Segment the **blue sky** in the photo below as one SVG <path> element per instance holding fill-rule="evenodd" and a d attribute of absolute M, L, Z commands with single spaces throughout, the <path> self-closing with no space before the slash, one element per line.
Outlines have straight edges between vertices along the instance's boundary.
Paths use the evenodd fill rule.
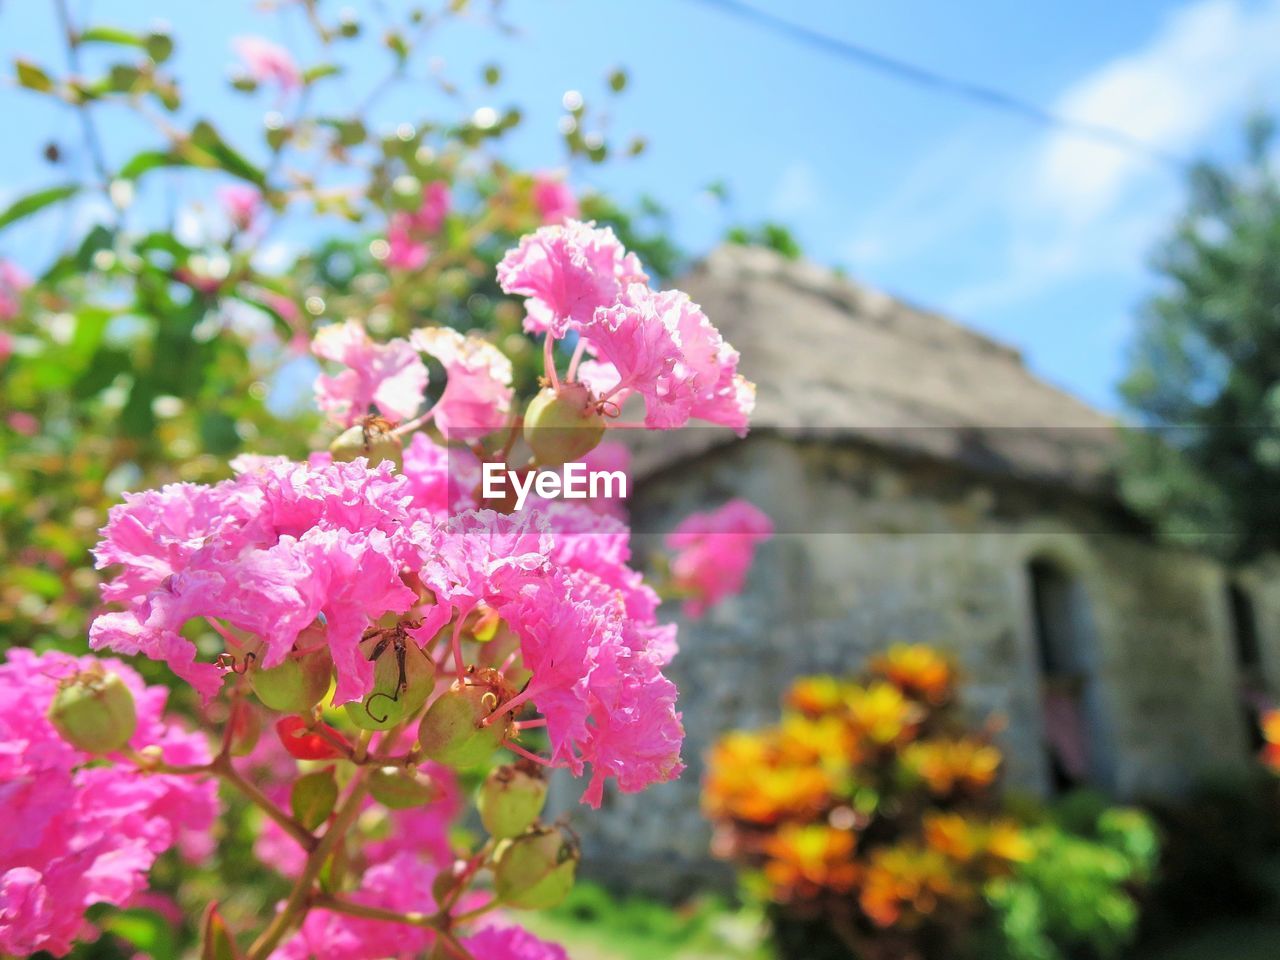
<path fill-rule="evenodd" d="M 685 0 L 507 0 L 507 15 L 519 35 L 505 38 L 483 24 L 457 24 L 434 34 L 422 56 L 442 59 L 447 75 L 468 82 L 469 108 L 520 102 L 528 118 L 506 152 L 519 165 L 542 169 L 563 163 L 555 128 L 563 92 L 576 88 L 598 101 L 609 69 L 626 65 L 633 84 L 610 108 L 612 131 L 644 134 L 652 147 L 643 158 L 573 172 L 574 182 L 630 197 L 648 192 L 673 208 L 676 239 L 693 250 L 707 249 L 731 220 L 779 219 L 793 227 L 812 260 L 845 266 L 856 279 L 950 315 L 1023 349 L 1036 372 L 1104 407 L 1111 407 L 1137 305 L 1154 286 L 1146 258 L 1184 196 L 1181 175 L 1158 163 L 869 71 Z M 950 75 L 1006 90 L 1064 114 L 1120 129 L 1176 154 L 1236 156 L 1242 119 L 1253 109 L 1277 107 L 1280 73 L 1280 0 L 1078 0 L 1053 2 L 921 0 L 888 4 L 878 0 L 749 0 L 759 8 Z M 180 46 L 178 66 L 194 97 L 232 136 L 252 140 L 259 115 L 222 90 L 235 35 L 256 31 L 291 45 L 304 34 L 289 12 L 266 12 L 249 0 L 178 3 L 71 0 L 78 16 L 137 28 L 162 17 L 174 27 Z M 0 200 L 53 179 L 38 154 L 47 138 L 72 139 L 75 119 L 11 88 L 0 88 L 8 145 L 0 154 Z M 50 3 L 0 3 L 0 51 L 58 63 Z M 423 81 L 395 94 L 375 119 L 382 128 L 446 102 Z M 48 223 L 0 236 L 0 253 L 33 262 L 53 241 Z M 146 143 L 145 131 L 108 117 L 108 151 L 121 158 Z M 372 65 L 335 83 L 332 97 L 358 98 L 376 76 Z M 491 59 L 504 64 L 505 82 L 493 93 L 469 81 Z M 726 213 L 704 195 L 706 185 L 719 179 L 730 185 L 733 209 Z M 304 64 L 314 52 L 303 42 L 295 47 Z"/>

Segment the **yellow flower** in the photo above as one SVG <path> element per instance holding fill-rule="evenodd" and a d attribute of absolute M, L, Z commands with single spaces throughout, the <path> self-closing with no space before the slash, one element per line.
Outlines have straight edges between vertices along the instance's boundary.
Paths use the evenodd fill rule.
<path fill-rule="evenodd" d="M 782 827 L 766 841 L 764 872 L 776 898 L 783 900 L 809 898 L 821 893 L 848 893 L 856 886 L 859 870 L 854 858 L 855 840 L 852 833 L 820 824 L 801 825 L 789 824 Z"/>
<path fill-rule="evenodd" d="M 850 723 L 856 732 L 875 745 L 884 746 L 907 739 L 914 733 L 915 726 L 923 719 L 923 711 L 919 705 L 906 698 L 898 688 L 887 682 L 874 682 L 865 687 L 851 688 L 846 699 L 845 707 Z"/>
<path fill-rule="evenodd" d="M 890 682 L 907 694 L 935 705 L 939 704 L 950 698 L 953 691 L 955 679 L 955 669 L 950 660 L 926 645 L 895 644 L 885 653 L 872 659 L 870 666 L 871 673 Z"/>

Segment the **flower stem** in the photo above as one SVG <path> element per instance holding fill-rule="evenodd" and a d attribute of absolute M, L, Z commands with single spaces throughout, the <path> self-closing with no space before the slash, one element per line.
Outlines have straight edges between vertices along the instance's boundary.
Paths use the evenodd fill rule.
<path fill-rule="evenodd" d="M 283 907 L 251 947 L 248 956 L 249 960 L 265 960 L 278 945 L 284 937 L 307 912 L 313 887 L 325 864 L 358 816 L 367 788 L 368 767 L 359 767 L 353 777 L 350 791 L 332 820 L 329 828 L 309 855 L 303 868 Z"/>

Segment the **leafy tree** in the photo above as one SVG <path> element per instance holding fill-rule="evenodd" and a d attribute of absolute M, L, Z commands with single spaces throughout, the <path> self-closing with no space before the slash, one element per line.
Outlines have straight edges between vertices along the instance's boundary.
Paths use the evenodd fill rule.
<path fill-rule="evenodd" d="M 1121 393 L 1142 431 L 1132 431 L 1122 465 L 1122 490 L 1129 503 L 1168 537 L 1211 548 L 1233 559 L 1246 559 L 1280 546 L 1280 302 L 1280 185 L 1272 159 L 1273 123 L 1258 118 L 1248 126 L 1246 163 L 1238 169 L 1203 163 L 1192 172 L 1190 203 L 1154 263 L 1164 282 L 1145 307 Z"/>

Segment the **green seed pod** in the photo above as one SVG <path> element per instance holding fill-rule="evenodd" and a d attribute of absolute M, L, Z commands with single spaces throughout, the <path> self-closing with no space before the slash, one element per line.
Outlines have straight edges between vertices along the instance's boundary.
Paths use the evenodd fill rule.
<path fill-rule="evenodd" d="M 456 684 L 441 695 L 428 710 L 419 727 L 419 741 L 424 755 L 440 763 L 459 769 L 470 769 L 487 762 L 504 737 L 508 726 L 507 717 L 486 726 L 482 722 L 492 713 L 497 698 L 484 687 Z"/>
<path fill-rule="evenodd" d="M 127 746 L 137 727 L 137 716 L 132 693 L 119 675 L 99 668 L 83 672 L 63 682 L 50 704 L 48 717 L 62 738 L 76 748 L 90 753 L 101 754 L 117 751 Z"/>
<path fill-rule="evenodd" d="M 535 823 L 545 805 L 548 787 L 540 772 L 509 765 L 493 770 L 482 785 L 477 797 L 477 805 L 481 820 L 486 830 L 496 839 L 512 838 L 522 834 Z"/>
<path fill-rule="evenodd" d="M 594 407 L 589 389 L 580 382 L 562 383 L 557 391 L 546 387 L 531 401 L 525 412 L 523 434 L 539 465 L 546 467 L 557 467 L 569 461 L 576 461 L 599 445 L 605 431 L 605 420 Z"/>
<path fill-rule="evenodd" d="M 328 646 L 322 646 L 304 655 L 293 654 L 281 664 L 268 669 L 252 668 L 249 672 L 250 683 L 259 700 L 267 707 L 275 711 L 292 714 L 305 713 L 322 700 L 329 689 L 333 665 Z"/>
<path fill-rule="evenodd" d="M 576 844 L 558 829 L 546 828 L 531 831 L 504 843 L 496 854 L 494 868 L 495 892 L 506 906 L 523 909 L 544 909 L 557 906 L 572 889 L 580 855 Z"/>
<path fill-rule="evenodd" d="M 386 730 L 414 716 L 421 708 L 434 688 L 435 665 L 415 642 L 398 635 L 375 634 L 361 642 L 361 652 L 374 663 L 374 686 L 363 700 L 346 703 L 345 710 L 352 722 L 362 729 L 375 731 Z"/>
<path fill-rule="evenodd" d="M 370 792 L 374 799 L 390 809 L 405 809 L 424 805 L 433 799 L 435 792 L 431 786 L 422 782 L 409 772 L 396 767 L 383 767 L 374 770 L 369 779 Z"/>
<path fill-rule="evenodd" d="M 360 457 L 366 457 L 371 467 L 385 461 L 391 461 L 399 470 L 402 466 L 402 445 L 400 439 L 378 422 L 355 425 L 349 428 L 332 441 L 329 450 L 335 461 L 347 462 Z"/>

